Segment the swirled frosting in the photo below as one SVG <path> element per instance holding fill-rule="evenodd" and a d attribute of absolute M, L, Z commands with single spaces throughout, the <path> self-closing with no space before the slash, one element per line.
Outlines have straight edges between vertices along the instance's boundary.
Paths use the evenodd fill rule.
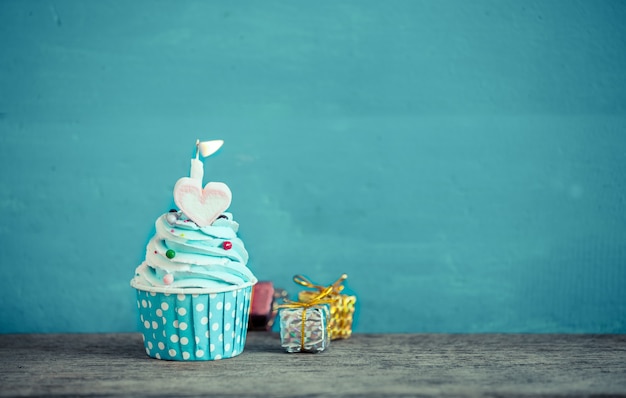
<path fill-rule="evenodd" d="M 147 244 L 145 260 L 137 267 L 135 276 L 131 282 L 132 286 L 139 289 L 158 292 L 183 293 L 214 293 L 231 290 L 251 285 L 258 281 L 247 267 L 248 253 L 242 241 L 237 235 L 239 224 L 234 221 L 231 213 L 225 213 L 208 226 L 200 227 L 180 212 L 162 214 L 156 221 L 156 234 Z"/>

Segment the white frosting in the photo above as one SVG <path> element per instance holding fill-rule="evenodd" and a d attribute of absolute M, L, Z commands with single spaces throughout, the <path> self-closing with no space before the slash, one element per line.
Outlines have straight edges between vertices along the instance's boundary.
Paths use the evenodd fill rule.
<path fill-rule="evenodd" d="M 248 253 L 242 241 L 237 237 L 238 225 L 232 218 L 232 213 L 223 213 L 228 219 L 220 218 L 214 221 L 212 225 L 200 227 L 180 213 L 173 225 L 168 222 L 167 212 L 156 220 L 156 234 L 149 242 L 146 249 L 146 259 L 137 268 L 131 285 L 138 289 L 157 292 L 182 293 L 214 293 L 242 288 L 256 283 L 257 279 L 247 267 Z M 229 246 L 224 246 L 224 242 L 230 242 Z M 167 256 L 169 250 L 171 259 Z M 163 278 L 169 274 L 169 278 Z"/>

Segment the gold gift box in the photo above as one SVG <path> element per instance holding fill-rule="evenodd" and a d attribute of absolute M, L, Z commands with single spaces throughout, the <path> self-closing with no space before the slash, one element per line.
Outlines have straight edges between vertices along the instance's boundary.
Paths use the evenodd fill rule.
<path fill-rule="evenodd" d="M 344 287 L 342 283 L 348 277 L 344 273 L 338 280 L 331 285 L 327 286 L 323 286 L 314 284 L 304 277 L 300 275 L 294 276 L 294 282 L 303 286 L 317 289 L 312 291 L 301 291 L 298 295 L 298 300 L 302 302 L 307 302 L 316 297 L 323 291 L 332 286 L 331 292 L 325 297 L 330 303 L 330 311 L 329 336 L 331 340 L 344 339 L 351 337 L 354 311 L 357 298 L 352 295 L 340 294 Z"/>

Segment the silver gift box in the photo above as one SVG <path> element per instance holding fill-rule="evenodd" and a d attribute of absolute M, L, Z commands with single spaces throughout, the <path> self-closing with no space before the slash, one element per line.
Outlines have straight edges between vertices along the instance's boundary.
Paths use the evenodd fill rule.
<path fill-rule="evenodd" d="M 323 351 L 330 343 L 328 332 L 329 311 L 327 305 L 316 305 L 311 307 L 289 308 L 282 308 L 279 312 L 281 344 L 286 351 L 291 353 L 296 352 L 308 352 L 315 353 Z"/>

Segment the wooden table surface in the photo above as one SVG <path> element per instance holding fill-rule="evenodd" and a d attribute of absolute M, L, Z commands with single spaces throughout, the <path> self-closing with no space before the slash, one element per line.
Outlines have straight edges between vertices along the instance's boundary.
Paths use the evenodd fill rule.
<path fill-rule="evenodd" d="M 42 334 L 0 335 L 0 396 L 60 395 L 111 396 L 267 396 L 271 397 L 292 396 L 320 397 L 339 396 L 626 396 L 626 335 L 412 334 L 357 334 L 349 339 L 333 341 L 327 350 L 318 354 L 289 354 L 282 351 L 278 334 L 250 331 L 244 353 L 235 358 L 205 362 L 173 362 L 151 359 L 145 353 L 140 334 Z"/>

